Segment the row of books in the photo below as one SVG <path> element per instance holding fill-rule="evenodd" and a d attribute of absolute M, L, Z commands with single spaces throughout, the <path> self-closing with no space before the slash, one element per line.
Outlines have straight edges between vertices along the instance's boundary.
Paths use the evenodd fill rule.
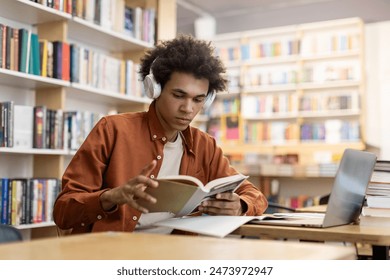
<path fill-rule="evenodd" d="M 226 98 L 222 97 L 222 98 L 215 100 L 212 105 L 210 110 L 208 110 L 208 114 L 210 118 L 217 117 L 221 116 L 225 114 L 238 114 L 240 111 L 240 100 L 238 97 Z"/>
<path fill-rule="evenodd" d="M 237 142 L 240 138 L 240 119 L 238 115 L 231 115 L 221 118 L 211 118 L 207 124 L 206 132 L 211 135 L 215 138 L 217 142 L 226 141 L 230 141 Z"/>
<path fill-rule="evenodd" d="M 52 215 L 54 203 L 61 189 L 61 182 L 59 179 L 49 178 L 0 178 L 0 218 L 1 224 L 17 225 L 30 224 L 53 221 L 53 217 Z"/>
<path fill-rule="evenodd" d="M 274 144 L 281 144 L 289 142 L 293 140 L 298 141 L 316 141 L 326 143 L 341 143 L 347 141 L 360 141 L 360 127 L 358 121 L 327 120 L 326 122 L 304 123 L 299 126 L 298 124 L 286 121 L 260 122 L 245 122 L 243 126 L 243 139 L 244 143 L 251 143 L 268 142 Z M 206 131 L 220 142 L 227 140 L 239 140 L 240 130 L 239 121 L 233 122 L 229 119 L 231 117 L 227 117 L 222 120 L 215 118 L 210 119 Z"/>
<path fill-rule="evenodd" d="M 244 139 L 246 143 L 256 143 L 259 141 L 270 141 L 274 143 L 284 143 L 289 140 L 298 140 L 298 135 L 300 141 L 320 141 L 328 143 L 340 143 L 344 141 L 358 141 L 360 138 L 360 129 L 358 121 L 327 120 L 323 122 L 307 123 L 300 124 L 300 127 L 295 123 L 279 121 L 269 122 L 247 122 L 244 126 Z"/>
<path fill-rule="evenodd" d="M 367 189 L 366 196 L 366 204 L 362 210 L 362 214 L 366 216 L 373 216 L 390 217 L 390 161 L 384 160 L 377 160 L 372 176 Z"/>
<path fill-rule="evenodd" d="M 24 28 L 14 28 L 8 25 L 0 24 L 0 63 L 0 68 L 8 69 L 25 73 L 64 80 L 91 86 L 95 88 L 117 93 L 140 97 L 144 95 L 143 87 L 138 78 L 138 72 L 139 64 L 135 63 L 131 60 L 122 60 L 87 48 L 76 44 L 70 44 L 66 42 L 39 39 L 38 35 Z"/>
<path fill-rule="evenodd" d="M 16 28 L 0 23 L 0 68 L 12 70 L 35 75 L 40 75 L 40 48 L 38 35 L 23 28 Z"/>
<path fill-rule="evenodd" d="M 305 175 L 311 177 L 323 176 L 328 177 L 333 177 L 335 176 L 338 169 L 339 163 L 318 163 L 320 164 L 315 164 L 309 165 L 305 167 Z"/>
<path fill-rule="evenodd" d="M 250 118 L 262 116 L 265 117 L 270 116 L 274 116 L 279 113 L 281 116 L 289 114 L 292 116 L 296 116 L 300 112 L 316 112 L 338 110 L 359 110 L 359 97 L 357 92 L 351 92 L 347 93 L 343 92 L 335 92 L 331 93 L 327 93 L 304 95 L 299 98 L 295 95 L 287 93 L 252 95 L 246 95 L 241 97 L 241 102 L 242 106 L 241 113 L 244 118 Z M 235 113 L 239 112 L 239 108 L 235 107 L 239 103 L 238 99 L 230 100 L 225 99 L 222 101 L 217 100 L 214 104 L 213 109 L 213 116 L 218 116 L 217 112 L 220 114 Z M 299 109 L 297 105 L 299 99 Z"/>
<path fill-rule="evenodd" d="M 249 122 L 244 125 L 244 139 L 245 143 L 259 143 L 260 141 L 265 142 L 270 142 L 274 144 L 279 144 L 284 143 L 290 140 L 296 140 L 298 133 L 298 125 L 294 123 L 288 122 L 278 121 L 273 122 Z"/>
<path fill-rule="evenodd" d="M 356 33 L 329 33 L 325 34 L 307 35 L 303 36 L 301 40 L 300 39 L 283 37 L 277 40 L 261 39 L 254 37 L 250 43 L 236 44 L 228 46 L 220 46 L 216 47 L 216 52 L 225 62 L 234 61 L 246 61 L 256 59 L 275 57 L 285 57 L 299 55 L 303 57 L 317 55 L 329 55 L 341 52 L 359 50 L 359 35 Z"/>
<path fill-rule="evenodd" d="M 239 88 L 241 84 L 240 77 L 240 73 L 238 72 L 234 72 L 227 70 L 228 89 L 230 91 L 237 91 Z"/>
<path fill-rule="evenodd" d="M 258 86 L 279 85 L 294 84 L 298 83 L 298 74 L 297 70 L 293 68 L 283 67 L 284 68 L 278 67 L 269 67 L 265 68 L 251 68 L 243 73 L 243 87 Z"/>
<path fill-rule="evenodd" d="M 102 53 L 75 44 L 71 44 L 70 52 L 71 60 L 70 78 L 72 82 L 93 87 L 94 88 L 101 89 L 120 94 L 129 96 L 140 97 L 145 96 L 143 87 L 138 77 L 139 64 L 129 60 L 118 59 Z"/>
<path fill-rule="evenodd" d="M 295 67 L 266 67 L 248 68 L 243 74 L 242 87 L 260 86 L 279 85 L 305 83 L 316 83 L 336 81 L 352 81 L 350 80 L 358 81 L 360 78 L 360 71 L 357 65 L 353 63 L 324 63 L 320 64 L 305 66 L 300 76 Z"/>
<path fill-rule="evenodd" d="M 272 115 L 276 113 L 287 113 L 292 112 L 297 109 L 296 102 L 297 97 L 294 95 L 286 93 L 285 94 L 281 93 L 282 94 L 274 94 L 254 95 L 242 96 L 242 117 L 255 117 L 261 115 Z"/>
<path fill-rule="evenodd" d="M 41 4 L 47 7 L 52 8 L 56 10 L 71 14 L 72 14 L 72 12 L 74 4 L 74 0 L 30 0 L 30 1 Z"/>
<path fill-rule="evenodd" d="M 358 141 L 360 138 L 360 125 L 358 121 L 345 121 L 338 119 L 330 119 L 323 122 L 304 123 L 300 125 L 300 139 L 304 141 L 309 140 L 323 141 L 327 143 L 339 143 L 345 141 Z"/>
<path fill-rule="evenodd" d="M 93 127 L 103 115 L 85 111 L 64 111 L 60 109 L 50 109 L 42 105 L 38 106 L 18 105 L 12 101 L 0 102 L 1 111 L 0 142 L 0 147 L 9 147 L 29 149 L 33 148 L 44 149 L 54 149 L 77 150 Z"/>
<path fill-rule="evenodd" d="M 216 47 L 216 54 L 224 61 L 237 61 L 241 60 L 245 61 L 247 60 L 263 58 L 270 57 L 275 57 L 295 55 L 299 54 L 300 41 L 297 39 L 284 39 L 286 40 L 274 41 L 260 42 L 256 42 L 248 44 L 243 44 L 239 46 L 221 47 Z"/>
<path fill-rule="evenodd" d="M 305 66 L 302 72 L 301 83 L 319 82 L 340 81 L 344 81 L 353 80 L 358 81 L 360 78 L 360 71 L 359 66 L 355 63 L 341 63 L 329 62 L 331 63 L 316 64 L 318 65 Z"/>
<path fill-rule="evenodd" d="M 125 34 L 131 37 L 153 44 L 155 43 L 155 27 L 156 13 L 154 8 L 144 8 L 137 6 L 134 4 L 128 6 L 129 1 L 121 0 L 30 0 L 36 2 L 48 7 L 67 13 L 98 25 L 104 28 Z"/>
<path fill-rule="evenodd" d="M 342 32 L 321 32 L 323 33 L 311 34 L 307 34 L 302 38 L 301 45 L 301 54 L 304 56 L 319 55 L 323 55 L 348 51 L 355 51 L 359 50 L 360 42 L 361 39 L 360 36 L 357 32 L 348 32 L 350 33 Z"/>
<path fill-rule="evenodd" d="M 302 96 L 299 100 L 299 110 L 302 111 L 316 111 L 316 112 L 320 111 L 341 110 L 350 110 L 352 109 L 357 110 L 360 108 L 360 104 L 359 95 L 357 91 L 353 91 L 351 92 L 340 92 L 325 94 L 327 93 L 314 94 L 306 95 Z"/>

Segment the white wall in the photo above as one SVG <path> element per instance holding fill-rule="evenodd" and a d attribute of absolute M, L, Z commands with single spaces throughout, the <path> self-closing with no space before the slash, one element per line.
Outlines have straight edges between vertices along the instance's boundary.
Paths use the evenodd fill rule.
<path fill-rule="evenodd" d="M 366 131 L 367 143 L 380 148 L 380 158 L 390 160 L 390 42 L 389 38 L 390 34 L 390 21 L 385 22 L 375 23 L 366 25 L 366 64 L 366 79 L 367 83 L 366 106 Z"/>

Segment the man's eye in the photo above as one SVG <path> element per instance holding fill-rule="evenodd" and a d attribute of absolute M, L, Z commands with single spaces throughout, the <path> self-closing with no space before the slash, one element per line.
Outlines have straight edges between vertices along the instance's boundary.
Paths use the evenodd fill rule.
<path fill-rule="evenodd" d="M 196 103 L 200 103 L 204 102 L 205 98 L 203 97 L 199 98 L 195 98 L 194 100 Z"/>
<path fill-rule="evenodd" d="M 172 95 L 176 98 L 182 98 L 185 96 L 183 95 L 178 94 L 174 94 Z"/>

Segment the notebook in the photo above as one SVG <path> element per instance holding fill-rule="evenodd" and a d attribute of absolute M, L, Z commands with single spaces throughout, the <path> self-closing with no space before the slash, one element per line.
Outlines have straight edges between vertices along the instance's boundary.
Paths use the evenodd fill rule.
<path fill-rule="evenodd" d="M 327 209 L 325 213 L 274 213 L 275 218 L 250 221 L 251 223 L 262 224 L 290 226 L 295 226 L 318 227 L 323 228 L 353 223 L 357 221 L 360 215 L 363 206 L 367 186 L 371 178 L 376 161 L 376 155 L 372 153 L 347 148 L 344 152 L 334 180 L 332 190 L 329 199 Z"/>

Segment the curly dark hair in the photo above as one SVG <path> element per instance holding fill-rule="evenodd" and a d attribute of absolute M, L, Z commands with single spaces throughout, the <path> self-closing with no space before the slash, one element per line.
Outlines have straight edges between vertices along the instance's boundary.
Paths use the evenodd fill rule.
<path fill-rule="evenodd" d="M 206 78 L 209 82 L 209 88 L 208 92 L 216 92 L 226 90 L 227 85 L 227 81 L 221 74 L 227 72 L 222 62 L 214 53 L 214 49 L 211 45 L 211 42 L 207 42 L 203 40 L 196 39 L 189 35 L 179 35 L 175 39 L 163 41 L 154 48 L 147 51 L 141 59 L 141 63 L 139 71 L 142 81 L 150 72 L 150 67 L 152 67 L 152 71 L 155 79 L 163 88 L 166 83 L 170 79 L 173 72 L 180 72 L 193 74 L 197 78 Z"/>

